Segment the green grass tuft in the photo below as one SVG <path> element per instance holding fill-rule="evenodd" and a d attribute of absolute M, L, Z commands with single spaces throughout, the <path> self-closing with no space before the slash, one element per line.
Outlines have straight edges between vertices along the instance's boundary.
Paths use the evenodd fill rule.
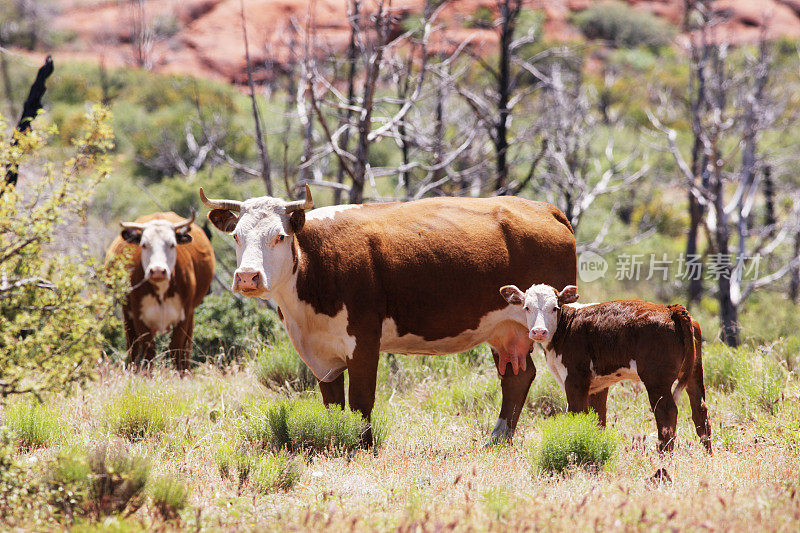
<path fill-rule="evenodd" d="M 184 482 L 172 475 L 163 475 L 152 480 L 148 487 L 148 493 L 154 506 L 159 512 L 164 519 L 169 520 L 176 518 L 181 510 L 185 509 L 188 499 L 189 491 Z"/>
<path fill-rule="evenodd" d="M 175 396 L 166 394 L 158 389 L 158 384 L 144 383 L 137 380 L 131 380 L 118 395 L 113 398 L 107 406 L 105 416 L 106 426 L 115 434 L 133 440 L 148 438 L 162 434 L 169 426 L 173 418 L 178 415 L 181 410 L 181 406 Z"/>
<path fill-rule="evenodd" d="M 537 376 L 528 394 L 526 405 L 530 410 L 538 416 L 548 417 L 566 412 L 567 408 L 567 403 L 565 395 L 563 391 L 550 372 L 543 370 L 537 372 Z"/>
<path fill-rule="evenodd" d="M 291 456 L 286 450 L 282 450 L 275 455 L 257 455 L 252 458 L 249 477 L 251 485 L 259 492 L 266 493 L 278 490 L 288 490 L 296 484 L 300 477 L 304 468 L 304 463 L 301 457 Z"/>
<path fill-rule="evenodd" d="M 599 427 L 596 412 L 574 414 L 570 413 L 558 415 L 543 422 L 542 427 L 542 441 L 533 458 L 539 471 L 547 473 L 562 473 L 571 467 L 581 467 L 593 470 L 602 468 L 613 456 L 616 450 L 616 443 L 611 435 Z"/>
<path fill-rule="evenodd" d="M 60 441 L 67 431 L 64 425 L 55 413 L 47 406 L 33 400 L 29 400 L 11 404 L 2 415 L 2 423 L 8 426 L 18 446 L 24 449 L 32 449 L 45 447 Z"/>
<path fill-rule="evenodd" d="M 266 387 L 284 387 L 298 391 L 311 390 L 316 386 L 317 380 L 310 368 L 305 364 L 288 341 L 284 341 L 273 345 L 262 347 L 259 351 L 255 361 L 255 373 L 260 383 Z"/>
<path fill-rule="evenodd" d="M 284 399 L 269 402 L 255 407 L 249 413 L 241 430 L 242 435 L 246 441 L 259 447 L 277 450 L 285 448 L 293 451 L 308 450 L 344 453 L 360 446 L 362 434 L 366 431 L 368 424 L 358 412 L 342 409 L 337 406 L 326 407 L 316 399 Z M 375 442 L 378 446 L 382 444 L 387 432 L 383 425 L 385 417 L 377 416 L 375 422 L 373 431 L 381 440 Z"/>

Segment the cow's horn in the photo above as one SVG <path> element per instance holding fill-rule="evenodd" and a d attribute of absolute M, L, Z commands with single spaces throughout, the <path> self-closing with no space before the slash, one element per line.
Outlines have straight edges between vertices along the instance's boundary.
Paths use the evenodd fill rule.
<path fill-rule="evenodd" d="M 130 222 L 126 222 L 120 221 L 120 226 L 125 229 L 133 229 L 144 230 L 145 228 L 145 224 L 141 223 Z"/>
<path fill-rule="evenodd" d="M 314 204 L 309 185 L 305 184 L 306 195 L 304 200 L 293 201 L 285 203 L 285 211 L 287 214 L 298 210 L 308 210 L 313 208 Z"/>
<path fill-rule="evenodd" d="M 232 200 L 214 199 L 209 199 L 205 196 L 202 186 L 199 192 L 202 202 L 210 209 L 223 209 L 237 212 L 241 210 L 242 202 Z"/>
<path fill-rule="evenodd" d="M 192 207 L 191 212 L 191 217 L 180 222 L 173 223 L 173 228 L 177 231 L 189 226 L 193 223 L 196 217 L 196 212 Z"/>

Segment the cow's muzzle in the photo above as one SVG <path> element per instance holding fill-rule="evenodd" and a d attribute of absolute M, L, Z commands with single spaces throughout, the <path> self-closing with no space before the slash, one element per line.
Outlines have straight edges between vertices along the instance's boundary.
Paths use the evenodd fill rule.
<path fill-rule="evenodd" d="M 158 283 L 166 281 L 169 279 L 169 274 L 166 268 L 154 266 L 148 269 L 147 275 L 147 279 L 152 282 Z"/>
<path fill-rule="evenodd" d="M 246 296 L 256 296 L 266 291 L 265 277 L 259 270 L 237 270 L 234 274 L 233 291 L 240 293 Z"/>
<path fill-rule="evenodd" d="M 547 337 L 547 330 L 543 329 L 531 329 L 529 333 L 529 338 L 537 342 L 544 341 Z"/>

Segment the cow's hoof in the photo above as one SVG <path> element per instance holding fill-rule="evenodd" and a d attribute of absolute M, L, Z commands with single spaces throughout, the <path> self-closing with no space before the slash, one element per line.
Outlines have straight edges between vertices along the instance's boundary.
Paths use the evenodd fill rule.
<path fill-rule="evenodd" d="M 486 447 L 498 445 L 509 444 L 512 442 L 513 432 L 505 419 L 498 419 L 492 432 L 489 440 L 486 444 Z"/>

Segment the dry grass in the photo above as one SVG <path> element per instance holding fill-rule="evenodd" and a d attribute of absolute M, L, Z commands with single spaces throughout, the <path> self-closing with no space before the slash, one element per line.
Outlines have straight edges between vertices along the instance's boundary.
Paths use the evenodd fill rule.
<path fill-rule="evenodd" d="M 655 425 L 643 392 L 632 386 L 616 386 L 610 397 L 609 423 L 620 442 L 615 460 L 604 470 L 594 473 L 576 469 L 558 478 L 538 473 L 528 458 L 541 439 L 542 416 L 526 410 L 513 446 L 483 447 L 499 408 L 499 402 L 472 402 L 467 409 L 449 400 L 432 409 L 431 398 L 440 398 L 440 389 L 466 383 L 471 394 L 495 377 L 487 359 L 479 367 L 400 385 L 383 364 L 378 402 L 389 418 L 390 434 L 383 448 L 340 456 L 305 452 L 301 477 L 290 489 L 265 492 L 232 476 L 222 478 L 214 457 L 221 445 L 235 441 L 245 411 L 258 402 L 287 396 L 304 397 L 311 394 L 261 388 L 253 371 L 248 367 L 223 374 L 210 366 L 200 367 L 192 377 L 182 379 L 166 369 L 141 378 L 181 405 L 164 432 L 125 443 L 130 450 L 150 457 L 153 477 L 172 476 L 185 484 L 189 492 L 187 504 L 177 520 L 165 523 L 150 502 L 126 520 L 135 528 L 199 528 L 215 530 L 419 530 L 596 529 L 761 530 L 794 531 L 800 524 L 800 389 L 793 375 L 774 413 L 763 411 L 742 417 L 736 394 L 711 389 L 708 400 L 712 417 L 714 456 L 707 456 L 691 430 L 688 400 L 681 399 L 678 446 L 670 457 L 656 453 Z M 51 402 L 71 431 L 70 446 L 88 446 L 121 440 L 102 421 L 109 401 L 123 391 L 132 377 L 111 366 L 83 394 Z M 660 468 L 665 468 L 673 481 L 660 484 L 649 479 Z M 55 453 L 57 447 L 20 453 L 26 455 Z"/>

